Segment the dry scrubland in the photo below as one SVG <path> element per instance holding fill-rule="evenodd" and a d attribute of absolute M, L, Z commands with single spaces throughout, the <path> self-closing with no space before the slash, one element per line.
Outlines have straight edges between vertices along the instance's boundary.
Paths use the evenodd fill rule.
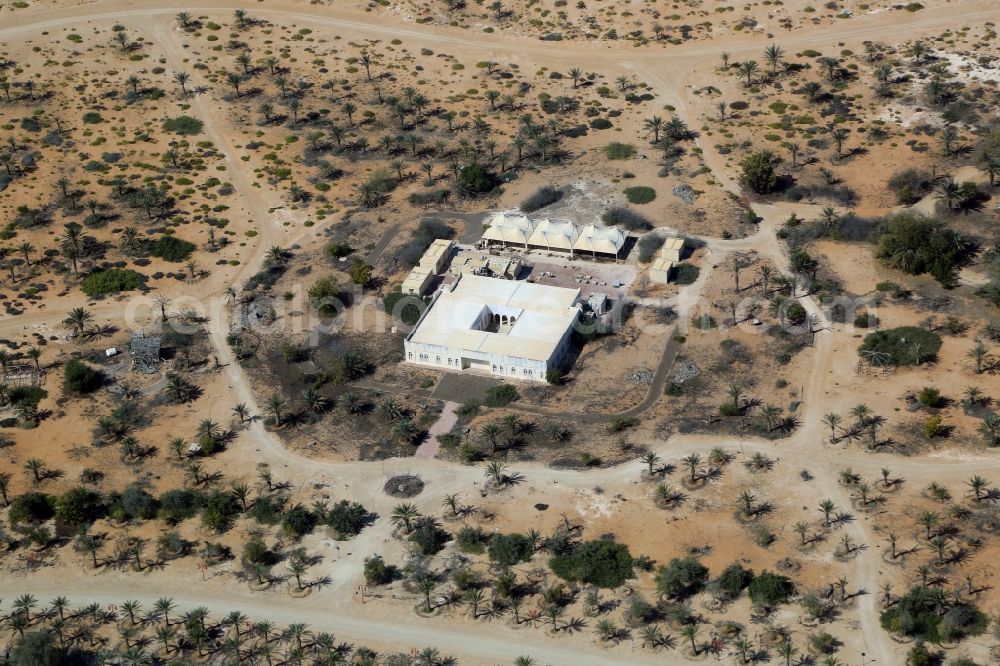
<path fill-rule="evenodd" d="M 997 660 L 996 525 L 997 359 L 1000 270 L 993 182 L 1000 172 L 995 18 L 988 5 L 638 3 L 627 8 L 581 3 L 368 3 L 334 8 L 299 5 L 105 17 L 66 19 L 54 2 L 0 6 L 0 155 L 3 389 L 0 393 L 3 637 L 16 664 L 55 663 L 67 653 L 130 663 L 637 663 L 698 661 L 821 663 L 988 664 Z M 621 326 L 576 337 L 572 362 L 546 386 L 469 382 L 402 365 L 402 341 L 417 307 L 390 319 L 402 279 L 434 236 L 475 243 L 487 211 L 514 207 L 620 225 L 636 237 L 624 268 L 638 274 L 622 304 Z M 688 249 L 671 285 L 652 284 L 646 269 L 667 232 L 686 236 Z M 127 349 L 134 325 L 162 337 L 162 360 L 149 374 L 133 369 Z M 21 375 L 44 375 L 40 387 L 19 385 Z"/>

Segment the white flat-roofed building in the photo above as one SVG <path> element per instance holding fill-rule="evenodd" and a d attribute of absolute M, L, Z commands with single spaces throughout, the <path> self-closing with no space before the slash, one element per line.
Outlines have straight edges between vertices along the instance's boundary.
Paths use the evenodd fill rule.
<path fill-rule="evenodd" d="M 406 362 L 447 370 L 479 372 L 505 378 L 545 382 L 547 370 L 560 366 L 567 353 L 571 335 L 580 311 L 580 290 L 464 274 L 451 287 L 439 292 L 404 342 Z"/>
<path fill-rule="evenodd" d="M 452 249 L 454 245 L 453 241 L 446 239 L 437 239 L 427 249 L 420 260 L 418 266 L 437 274 L 442 273 L 450 257 Z"/>
<path fill-rule="evenodd" d="M 430 270 L 419 266 L 412 269 L 402 283 L 401 290 L 404 294 L 412 295 L 423 297 L 436 274 Z"/>
<path fill-rule="evenodd" d="M 674 263 L 680 263 L 685 242 L 684 238 L 678 237 L 667 237 L 660 251 L 661 257 Z"/>
<path fill-rule="evenodd" d="M 659 256 L 650 267 L 649 277 L 650 281 L 658 283 L 668 283 L 670 278 L 674 263 L 669 260 Z"/>

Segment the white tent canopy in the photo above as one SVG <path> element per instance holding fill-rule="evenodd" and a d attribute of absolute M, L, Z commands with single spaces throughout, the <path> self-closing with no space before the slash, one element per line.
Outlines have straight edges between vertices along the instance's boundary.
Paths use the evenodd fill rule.
<path fill-rule="evenodd" d="M 573 247 L 574 251 L 594 253 L 617 255 L 624 246 L 626 239 L 625 235 L 620 229 L 613 227 L 600 226 L 593 224 L 589 224 L 581 228 L 578 238 Z"/>
<path fill-rule="evenodd" d="M 532 220 L 516 209 L 492 214 L 484 220 L 485 229 L 481 239 L 487 243 L 495 243 L 520 246 L 526 249 L 533 247 L 572 253 L 577 252 L 617 256 L 624 246 L 627 238 L 626 234 L 617 228 L 593 224 L 579 225 L 567 220 L 543 218 L 538 220 Z"/>
<path fill-rule="evenodd" d="M 518 211 L 505 211 L 492 214 L 484 222 L 488 227 L 482 236 L 483 240 L 508 244 L 527 245 L 534 228 L 532 222 L 522 213 Z"/>
<path fill-rule="evenodd" d="M 529 245 L 546 248 L 552 250 L 572 251 L 573 247 L 579 236 L 579 230 L 577 226 L 568 220 L 553 220 L 547 218 L 535 221 L 535 228 L 528 241 Z"/>

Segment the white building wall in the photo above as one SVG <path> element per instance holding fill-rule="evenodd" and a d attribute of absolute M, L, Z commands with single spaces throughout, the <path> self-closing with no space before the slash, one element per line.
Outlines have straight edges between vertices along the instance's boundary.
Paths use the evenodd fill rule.
<path fill-rule="evenodd" d="M 545 382 L 549 362 L 555 363 L 565 352 L 565 342 L 569 339 L 567 335 L 548 362 L 469 350 L 453 349 L 443 346 L 415 343 L 408 341 L 404 342 L 405 361 L 417 365 L 460 372 L 466 370 L 486 372 L 495 376 L 517 380 Z"/>

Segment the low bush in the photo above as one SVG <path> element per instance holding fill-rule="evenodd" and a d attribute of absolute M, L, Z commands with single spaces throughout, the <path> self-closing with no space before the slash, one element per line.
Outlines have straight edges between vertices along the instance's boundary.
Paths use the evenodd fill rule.
<path fill-rule="evenodd" d="M 520 206 L 522 211 L 529 213 L 536 211 L 557 202 L 562 199 L 564 193 L 561 189 L 550 186 L 542 186 L 522 201 Z"/>
<path fill-rule="evenodd" d="M 86 276 L 81 284 L 82 291 L 88 296 L 92 297 L 124 291 L 139 289 L 145 283 L 145 276 L 129 269 L 110 268 L 93 272 Z"/>
<path fill-rule="evenodd" d="M 630 204 L 645 204 L 653 201 L 656 197 L 656 193 L 653 188 L 645 186 L 635 186 L 624 189 L 624 193 Z"/>
<path fill-rule="evenodd" d="M 605 588 L 618 588 L 633 576 L 633 560 L 626 545 L 608 540 L 597 540 L 579 543 L 573 546 L 568 553 L 557 555 L 550 560 L 549 566 L 556 575 L 565 580 Z"/>
<path fill-rule="evenodd" d="M 881 352 L 889 355 L 891 364 L 902 366 L 919 365 L 937 356 L 941 346 L 941 338 L 936 334 L 923 328 L 911 326 L 880 330 L 869 334 L 864 339 L 859 348 L 859 352 Z"/>
<path fill-rule="evenodd" d="M 181 262 L 186 260 L 196 248 L 194 244 L 171 235 L 162 236 L 149 246 L 149 254 L 155 257 L 171 262 Z"/>
<path fill-rule="evenodd" d="M 630 231 L 648 231 L 654 226 L 643 216 L 629 209 L 618 207 L 613 207 L 606 211 L 601 218 L 604 224 L 610 226 L 619 226 Z"/>
<path fill-rule="evenodd" d="M 168 119 L 163 122 L 163 127 L 164 131 L 186 136 L 193 136 L 201 133 L 203 129 L 203 121 L 186 115 L 183 115 L 176 118 Z"/>
<path fill-rule="evenodd" d="M 100 388 L 103 382 L 103 373 L 98 370 L 92 368 L 79 359 L 73 358 L 64 365 L 64 377 L 67 388 L 77 393 L 90 393 Z"/>
<path fill-rule="evenodd" d="M 656 253 L 661 249 L 665 241 L 664 237 L 654 234 L 646 234 L 637 242 L 638 254 L 638 260 L 643 263 L 651 262 L 656 257 Z"/>
<path fill-rule="evenodd" d="M 504 407 L 515 401 L 520 397 L 516 387 L 510 384 L 501 384 L 491 388 L 487 392 L 484 402 L 487 407 Z"/>
<path fill-rule="evenodd" d="M 613 142 L 601 148 L 608 160 L 624 160 L 632 158 L 636 155 L 636 148 L 631 144 L 616 142 Z"/>

